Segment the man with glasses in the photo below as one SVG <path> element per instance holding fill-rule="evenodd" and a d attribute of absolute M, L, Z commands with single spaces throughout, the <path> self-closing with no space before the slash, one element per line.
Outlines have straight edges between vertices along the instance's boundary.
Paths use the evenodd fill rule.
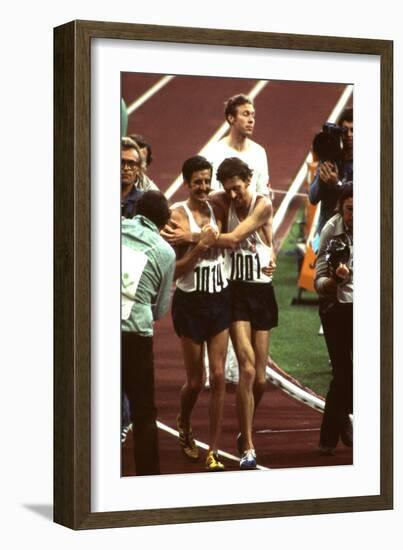
<path fill-rule="evenodd" d="M 143 191 L 154 190 L 159 190 L 158 186 L 151 180 L 147 174 L 147 171 L 153 159 L 152 150 L 151 146 L 144 137 L 138 134 L 131 134 L 129 137 L 139 146 L 142 162 L 143 160 L 143 170 L 141 175 L 137 183 L 137 187 Z"/>
<path fill-rule="evenodd" d="M 144 192 L 140 189 L 137 184 L 142 173 L 142 161 L 140 149 L 136 143 L 131 139 L 127 137 L 123 137 L 121 141 L 121 215 L 125 218 L 133 218 L 135 214 L 135 207 L 138 200 Z"/>
<path fill-rule="evenodd" d="M 130 219 L 134 217 L 136 213 L 136 204 L 145 191 L 140 188 L 139 183 L 142 172 L 142 159 L 140 149 L 136 142 L 126 136 L 121 139 L 121 216 L 126 219 Z M 122 421 L 121 442 L 124 443 L 132 426 L 130 418 L 130 408 L 128 399 L 126 393 L 123 388 L 122 399 Z"/>

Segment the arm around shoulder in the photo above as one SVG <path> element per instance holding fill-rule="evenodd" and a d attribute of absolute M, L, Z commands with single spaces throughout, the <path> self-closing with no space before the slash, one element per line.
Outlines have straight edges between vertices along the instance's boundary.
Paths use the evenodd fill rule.
<path fill-rule="evenodd" d="M 226 248 L 234 248 L 256 230 L 265 225 L 269 224 L 271 229 L 272 217 L 272 205 L 271 201 L 267 196 L 262 196 L 251 215 L 247 216 L 231 233 L 221 234 L 217 240 L 216 245 Z"/>

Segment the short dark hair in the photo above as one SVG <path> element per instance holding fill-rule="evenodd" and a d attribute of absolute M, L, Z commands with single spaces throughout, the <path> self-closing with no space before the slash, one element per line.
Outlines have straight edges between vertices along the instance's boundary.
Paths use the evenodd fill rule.
<path fill-rule="evenodd" d="M 136 215 L 141 215 L 147 218 L 155 224 L 160 229 L 166 225 L 170 217 L 170 210 L 168 202 L 165 196 L 162 192 L 155 190 L 149 190 L 142 195 L 138 200 L 136 204 Z"/>
<path fill-rule="evenodd" d="M 136 142 L 140 149 L 145 148 L 147 149 L 146 165 L 149 166 L 151 163 L 153 159 L 152 150 L 151 146 L 142 135 L 136 134 L 131 134 L 129 137 L 134 141 Z"/>
<path fill-rule="evenodd" d="M 182 169 L 182 173 L 184 181 L 190 183 L 193 172 L 209 169 L 212 174 L 212 166 L 210 162 L 204 157 L 200 155 L 196 155 L 187 159 L 183 164 Z"/>
<path fill-rule="evenodd" d="M 246 95 L 241 93 L 242 94 L 237 94 L 229 98 L 225 103 L 225 109 L 224 113 L 227 121 L 229 116 L 236 116 L 237 112 L 237 107 L 241 105 L 248 104 L 254 105 L 253 101 L 250 97 Z"/>
<path fill-rule="evenodd" d="M 353 122 L 353 108 L 351 107 L 347 107 L 349 108 L 345 108 L 341 114 L 338 120 L 338 124 L 341 125 L 344 121 L 349 122 Z"/>
<path fill-rule="evenodd" d="M 222 184 L 227 180 L 237 176 L 245 182 L 252 177 L 253 171 L 247 164 L 237 157 L 231 157 L 224 160 L 219 166 L 217 170 L 216 177 Z"/>
<path fill-rule="evenodd" d="M 338 199 L 338 207 L 337 209 L 338 213 L 342 214 L 344 202 L 348 199 L 353 197 L 353 181 L 348 181 L 343 184 Z"/>

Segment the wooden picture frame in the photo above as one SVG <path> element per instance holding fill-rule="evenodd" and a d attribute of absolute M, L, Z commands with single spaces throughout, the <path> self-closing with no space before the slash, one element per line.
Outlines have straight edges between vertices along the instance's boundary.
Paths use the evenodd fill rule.
<path fill-rule="evenodd" d="M 392 186 L 393 175 L 393 45 L 391 41 L 192 28 L 83 21 L 73 21 L 55 29 L 54 36 L 54 320 L 54 521 L 74 529 L 83 529 L 194 522 L 390 509 L 393 505 L 393 371 L 393 232 Z M 189 507 L 162 509 L 91 512 L 91 413 L 91 382 L 90 369 L 91 347 L 91 203 L 90 182 L 91 40 L 95 38 L 166 42 L 321 52 L 350 53 L 380 56 L 381 76 L 380 104 L 381 122 L 381 202 L 380 207 L 382 268 L 380 282 L 381 308 L 381 393 L 380 397 L 381 449 L 380 494 L 367 496 Z"/>

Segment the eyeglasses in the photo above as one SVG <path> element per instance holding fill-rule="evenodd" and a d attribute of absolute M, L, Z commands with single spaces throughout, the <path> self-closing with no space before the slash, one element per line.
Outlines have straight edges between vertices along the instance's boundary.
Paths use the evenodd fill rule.
<path fill-rule="evenodd" d="M 135 168 L 140 166 L 142 164 L 139 162 L 135 162 L 137 161 L 131 160 L 121 159 L 121 167 L 123 170 L 126 166 L 130 171 L 133 171 Z"/>

